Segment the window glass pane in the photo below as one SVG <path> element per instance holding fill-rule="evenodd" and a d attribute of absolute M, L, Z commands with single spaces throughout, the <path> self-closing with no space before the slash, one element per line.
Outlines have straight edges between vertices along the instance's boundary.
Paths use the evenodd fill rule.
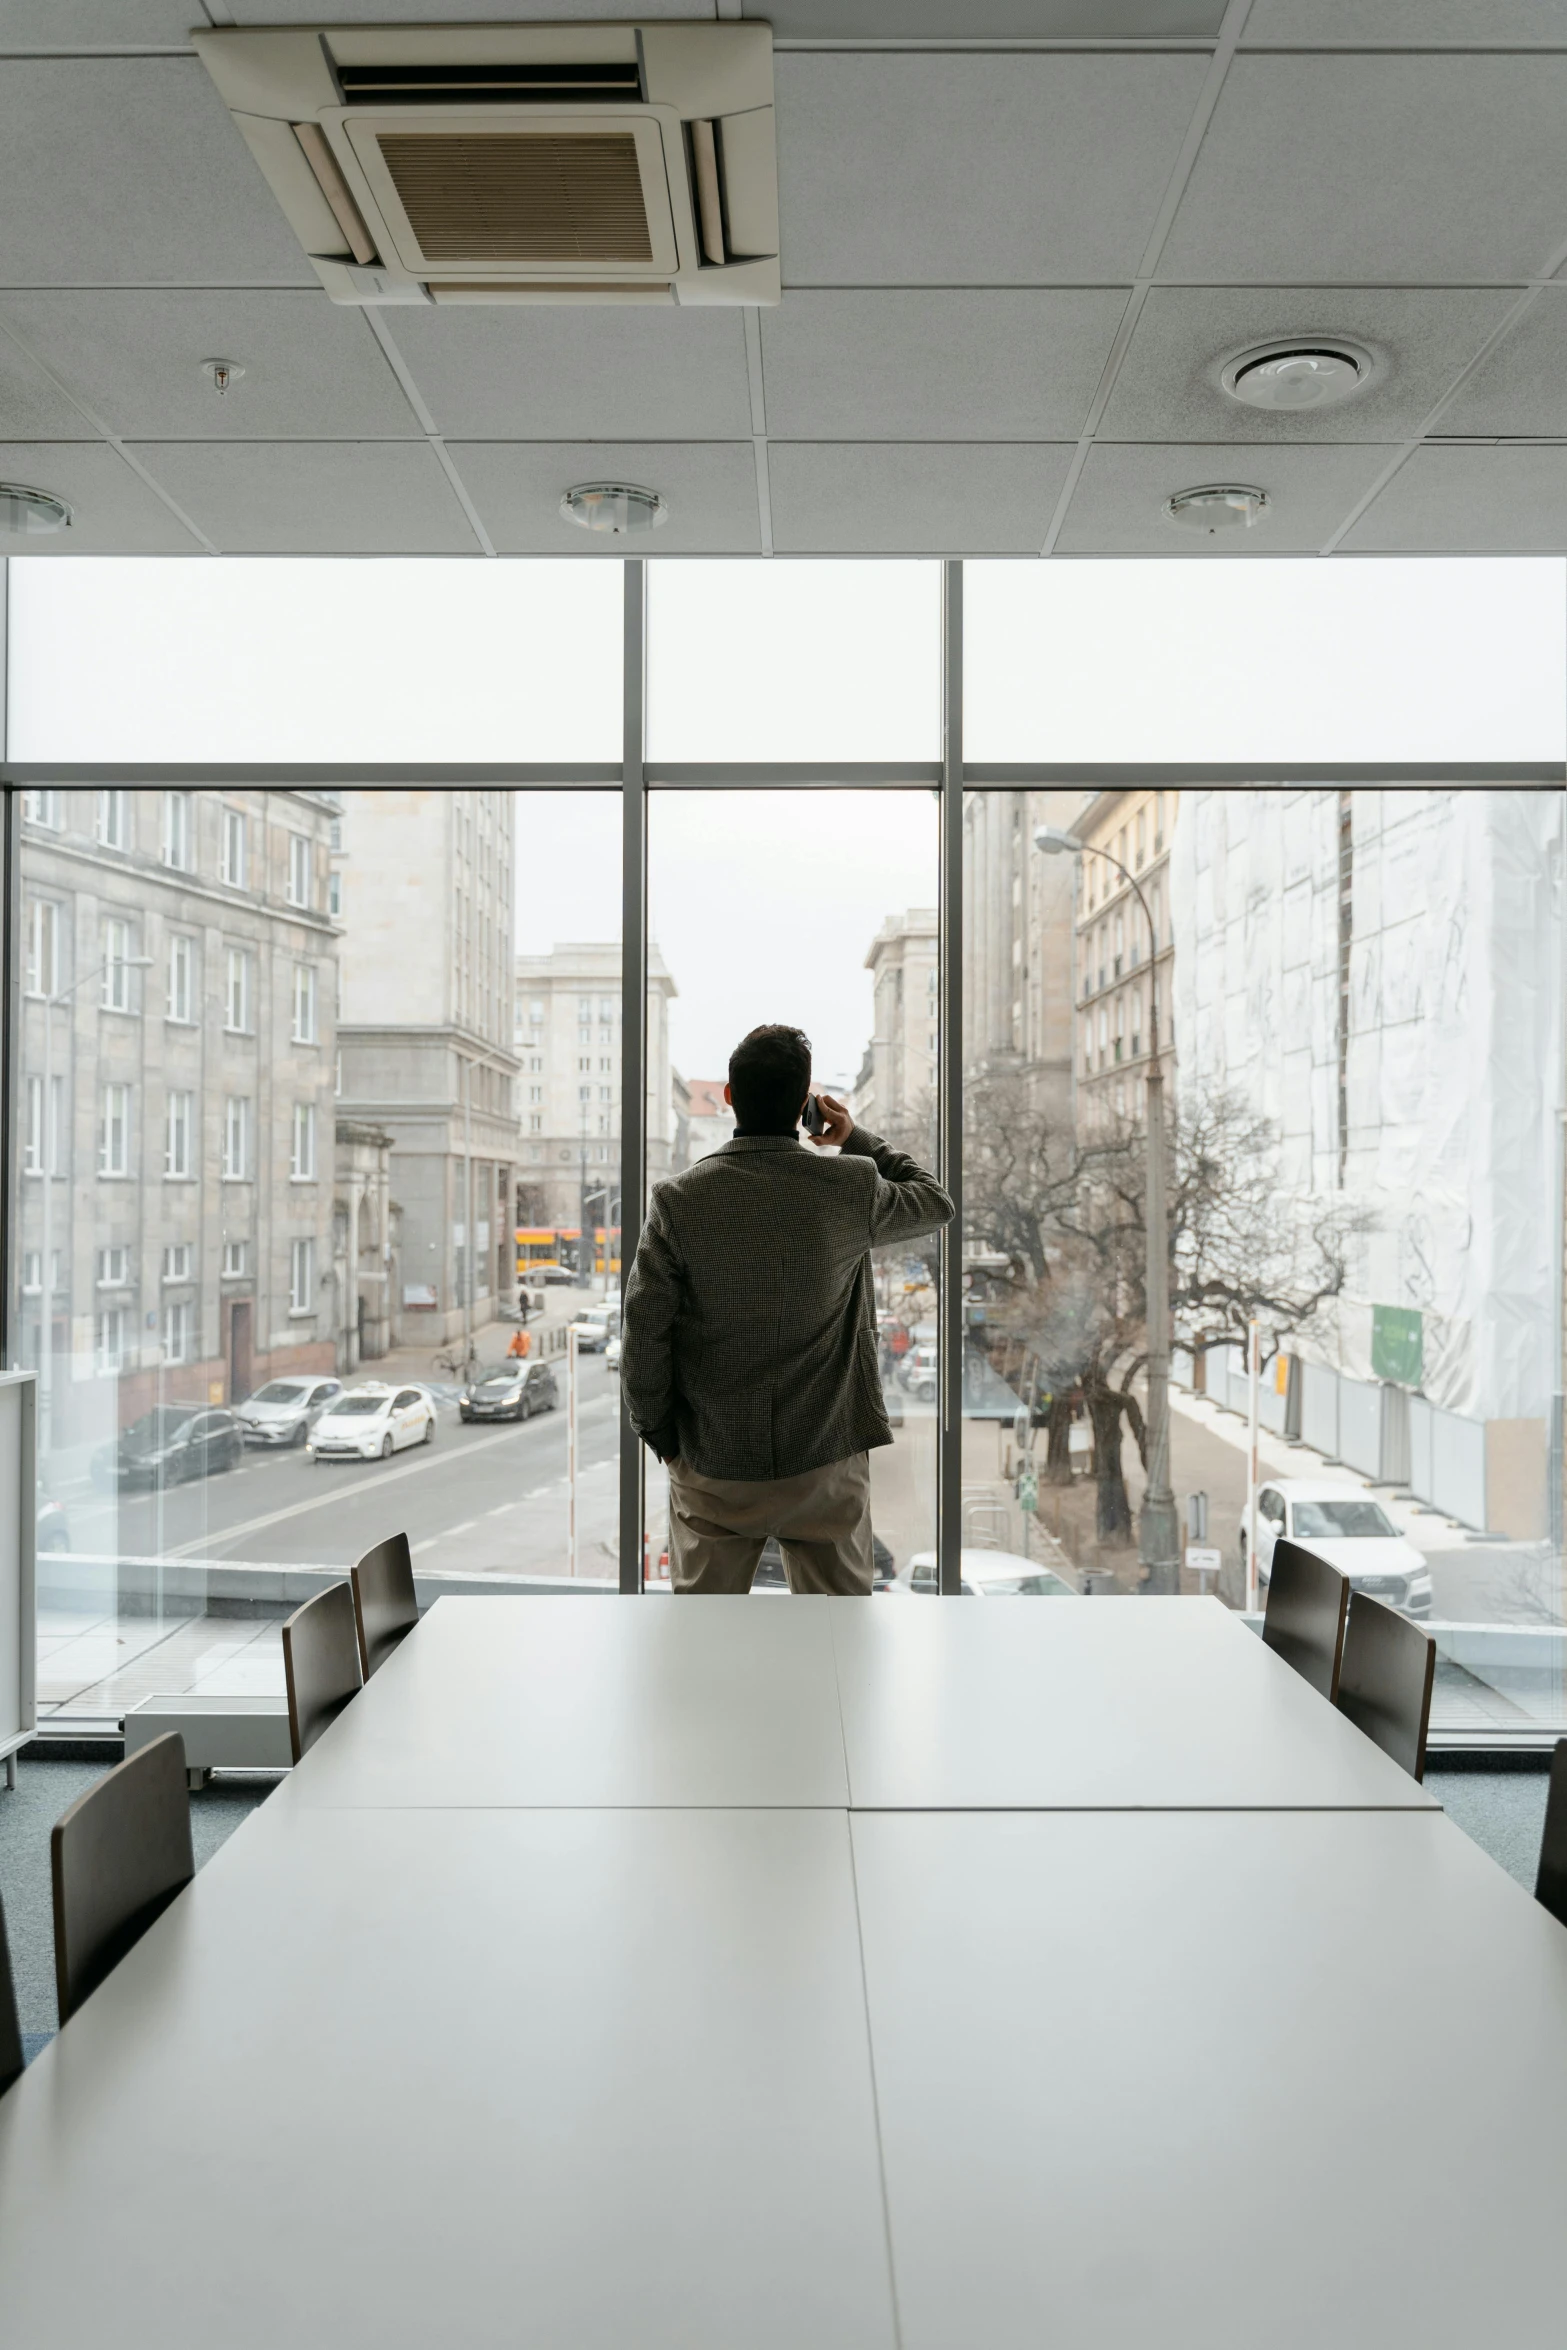
<path fill-rule="evenodd" d="M 14 1307 L 19 1361 L 40 1371 L 40 1712 L 111 1719 L 149 1690 L 281 1691 L 277 1567 L 340 1573 L 387 1524 L 407 1527 L 421 1576 L 559 1577 L 567 1572 L 566 1327 L 581 1305 L 598 1306 L 603 1273 L 548 1287 L 525 1327 L 534 1416 L 479 1427 L 460 1418 L 469 1345 L 481 1371 L 501 1365 L 525 1334 L 518 1320 L 518 1252 L 577 1264 L 583 1197 L 596 1227 L 618 1221 L 619 795 L 480 791 L 190 791 L 187 863 L 165 864 L 165 794 L 126 792 L 126 847 L 102 841 L 97 791 L 60 791 L 50 826 L 22 822 L 23 900 L 61 909 L 22 1006 Z M 584 1357 L 578 1488 L 581 1572 L 615 1577 L 616 1389 L 600 1351 Z M 577 1109 L 577 996 L 590 988 L 594 1099 L 586 1138 Z M 518 1023 L 518 945 L 525 951 L 524 1004 L 548 992 L 537 961 L 556 969 L 557 1025 Z M 249 839 L 247 879 L 217 886 L 236 809 Z M 342 1386 L 354 1402 L 329 1453 L 320 1413 Z M 377 1498 L 386 1453 L 405 1454 L 393 1517 Z M 289 901 L 292 841 L 306 847 L 310 903 Z M 344 918 L 325 912 L 328 869 L 343 880 Z M 519 1101 L 525 1085 L 540 1089 L 536 1127 Z"/>
<path fill-rule="evenodd" d="M 933 1169 L 939 1035 L 930 975 L 936 965 L 938 809 L 933 792 L 657 791 L 649 802 L 649 908 L 653 953 L 649 1001 L 650 1173 L 677 1172 L 724 1146 L 736 1122 L 722 1099 L 730 1051 L 753 1025 L 780 1021 L 803 1028 L 813 1043 L 813 1082 L 848 1105 L 861 1125 Z M 908 1575 L 935 1544 L 937 1245 L 934 1235 L 878 1252 L 873 1261 L 877 1362 L 894 1442 L 871 1452 L 872 1514 L 879 1566 Z M 650 1458 L 646 1483 L 649 1574 L 656 1581 L 668 1575 L 668 1479 Z M 775 1547 L 764 1555 L 757 1588 L 783 1588 L 783 1562 Z"/>
<path fill-rule="evenodd" d="M 155 761 L 619 760 L 621 749 L 621 573 L 619 565 L 501 562 L 126 559 L 17 564 L 10 582 L 9 756 L 17 759 Z M 161 840 L 161 814 L 148 815 L 152 840 Z"/>
<path fill-rule="evenodd" d="M 965 566 L 965 756 L 972 761 L 1526 761 L 1561 760 L 1567 747 L 1567 566 L 1555 559 L 1228 563 L 1156 562 L 975 563 Z"/>
<path fill-rule="evenodd" d="M 1439 1648 L 1434 1727 L 1503 1734 L 1564 1728 L 1561 1361 L 1564 797 L 1558 790 L 1131 789 L 970 793 L 965 812 L 965 1231 L 968 1362 L 964 1467 L 965 1542 L 1043 1562 L 1075 1588 L 1173 1588 L 1158 1569 L 1180 1556 L 1179 1588 L 1245 1606 L 1247 1548 L 1263 1580 L 1279 1534 L 1322 1546 L 1356 1584 L 1429 1625 Z M 1155 1047 L 1163 1080 L 1173 1354 L 1167 1413 L 1171 1543 L 1142 1542 L 1157 1420 L 1148 1380 L 1148 1138 Z M 1248 1528 L 1249 1322 L 1259 1327 L 1260 1482 L 1255 1535 Z"/>
<path fill-rule="evenodd" d="M 662 760 L 933 760 L 940 750 L 940 565 L 929 562 L 794 562 L 765 564 L 694 561 L 650 564 L 648 623 L 648 755 Z"/>

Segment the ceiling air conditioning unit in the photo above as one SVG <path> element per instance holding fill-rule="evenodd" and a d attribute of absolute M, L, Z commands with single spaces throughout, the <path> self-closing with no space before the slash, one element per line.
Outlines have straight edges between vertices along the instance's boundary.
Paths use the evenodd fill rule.
<path fill-rule="evenodd" d="M 193 42 L 327 290 L 337 303 L 772 304 L 780 299 L 771 27 L 762 22 L 231 29 L 195 33 Z"/>

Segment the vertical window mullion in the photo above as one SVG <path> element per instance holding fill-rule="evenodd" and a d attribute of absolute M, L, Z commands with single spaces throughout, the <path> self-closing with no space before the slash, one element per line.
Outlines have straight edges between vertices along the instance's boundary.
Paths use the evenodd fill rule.
<path fill-rule="evenodd" d="M 954 1217 L 940 1235 L 940 1261 L 938 1421 L 938 1589 L 943 1596 L 961 1591 L 962 1491 L 963 1209 L 962 1205 L 963 1109 L 963 567 L 960 560 L 944 562 L 942 619 L 943 713 L 939 899 L 940 1039 L 939 1089 L 940 1177 L 954 1203 Z"/>
<path fill-rule="evenodd" d="M 643 1219 L 646 1163 L 647 849 L 647 803 L 645 769 L 646 636 L 646 563 L 629 559 L 623 566 L 623 614 L 621 1180 L 621 1298 Z M 620 1407 L 619 1588 L 624 1594 L 643 1590 L 644 1467 L 642 1445 L 631 1428 L 623 1396 Z"/>

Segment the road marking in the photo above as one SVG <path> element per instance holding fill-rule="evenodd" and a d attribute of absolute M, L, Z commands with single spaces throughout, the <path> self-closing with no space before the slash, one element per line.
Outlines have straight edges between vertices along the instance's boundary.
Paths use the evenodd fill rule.
<path fill-rule="evenodd" d="M 436 1547 L 441 1537 L 431 1537 L 420 1541 L 411 1546 L 411 1555 L 417 1555 Z"/>
<path fill-rule="evenodd" d="M 508 1502 L 490 1510 L 486 1515 L 493 1517 L 508 1513 L 518 1505 L 514 1502 Z"/>
<path fill-rule="evenodd" d="M 473 1529 L 477 1521 L 465 1521 L 444 1530 L 440 1539 L 450 1539 Z"/>
<path fill-rule="evenodd" d="M 191 1556 L 220 1557 L 228 1545 L 251 1534 L 350 1497 L 384 1489 L 387 1484 L 451 1464 L 458 1456 L 444 1449 L 416 1461 L 365 1476 L 303 1500 L 230 1527 L 214 1529 L 193 1540 L 163 1552 L 164 1559 L 175 1560 Z M 509 1429 L 465 1443 L 462 1456 L 499 1444 L 516 1444 L 516 1430 Z"/>

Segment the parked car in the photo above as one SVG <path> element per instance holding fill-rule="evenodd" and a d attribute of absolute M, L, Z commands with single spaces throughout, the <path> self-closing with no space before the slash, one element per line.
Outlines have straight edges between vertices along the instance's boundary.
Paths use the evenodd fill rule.
<path fill-rule="evenodd" d="M 752 1591 L 788 1591 L 788 1578 L 780 1546 L 776 1537 L 769 1537 L 764 1546 L 752 1583 Z M 884 1590 L 891 1587 L 895 1571 L 894 1557 L 887 1545 L 873 1533 L 872 1540 L 874 1567 L 873 1590 Z"/>
<path fill-rule="evenodd" d="M 153 1486 L 185 1482 L 233 1468 L 242 1456 L 244 1440 L 240 1424 L 233 1412 L 196 1405 L 165 1405 L 154 1407 L 122 1430 L 118 1438 L 99 1448 L 92 1461 L 92 1478 L 96 1485 Z"/>
<path fill-rule="evenodd" d="M 1361 1488 L 1324 1481 L 1276 1478 L 1259 1488 L 1257 1508 L 1257 1573 L 1260 1590 L 1266 1592 L 1275 1544 L 1281 1536 L 1300 1542 L 1345 1575 L 1353 1590 L 1381 1600 L 1412 1617 L 1429 1617 L 1432 1609 L 1432 1579 L 1426 1558 L 1397 1528 L 1374 1497 Z M 1247 1535 L 1243 1524 L 1240 1537 L 1241 1562 L 1245 1568 Z"/>
<path fill-rule="evenodd" d="M 542 1361 L 507 1360 L 465 1388 L 459 1401 L 459 1416 L 463 1422 L 485 1419 L 524 1420 L 555 1405 L 559 1397 L 554 1371 Z"/>
<path fill-rule="evenodd" d="M 322 1412 L 343 1391 L 342 1382 L 334 1378 L 293 1377 L 271 1380 L 235 1409 L 246 1442 L 274 1446 L 302 1446 Z"/>
<path fill-rule="evenodd" d="M 913 1346 L 898 1367 L 896 1377 L 908 1394 L 918 1399 L 933 1400 L 937 1394 L 939 1351 L 933 1343 Z"/>
<path fill-rule="evenodd" d="M 574 1271 L 553 1260 L 531 1262 L 526 1266 L 524 1278 L 527 1284 L 531 1286 L 574 1283 L 577 1277 Z"/>
<path fill-rule="evenodd" d="M 1054 1570 L 1018 1554 L 995 1550 L 964 1549 L 960 1553 L 960 1595 L 992 1598 L 1019 1596 L 1079 1596 L 1072 1585 Z M 914 1554 L 896 1577 L 894 1587 L 902 1592 L 935 1594 L 938 1589 L 937 1559 L 933 1551 Z"/>
<path fill-rule="evenodd" d="M 618 1371 L 621 1359 L 622 1343 L 621 1335 L 618 1331 L 609 1338 L 604 1351 L 606 1368 L 611 1371 Z"/>
<path fill-rule="evenodd" d="M 575 1333 L 579 1352 L 605 1351 L 612 1336 L 618 1336 L 620 1316 L 618 1304 L 586 1309 L 573 1320 L 569 1327 Z"/>
<path fill-rule="evenodd" d="M 434 1399 L 425 1388 L 413 1385 L 395 1388 L 375 1381 L 347 1390 L 336 1397 L 318 1419 L 307 1441 L 314 1461 L 336 1458 L 386 1458 L 396 1451 L 432 1439 L 437 1415 Z"/>

